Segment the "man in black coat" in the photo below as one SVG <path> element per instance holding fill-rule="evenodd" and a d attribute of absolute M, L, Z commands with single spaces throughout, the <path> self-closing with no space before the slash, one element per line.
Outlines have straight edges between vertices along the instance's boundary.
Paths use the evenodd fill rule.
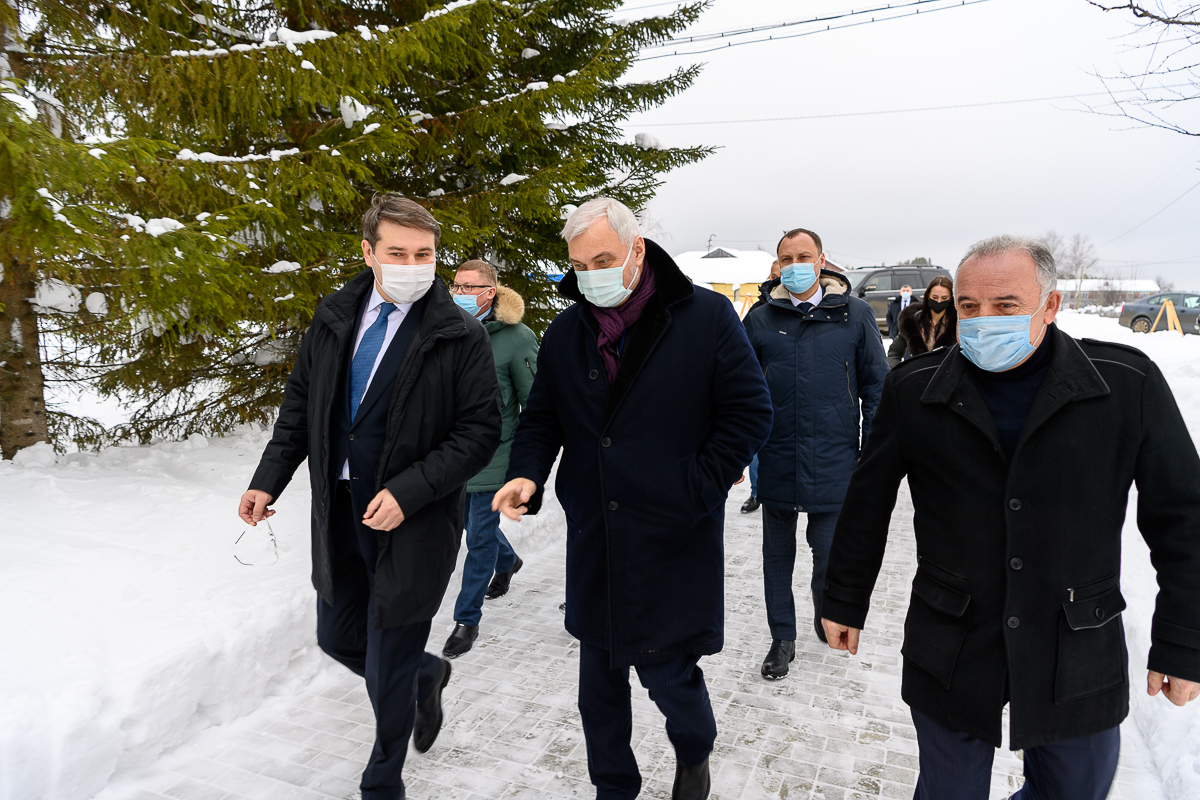
<path fill-rule="evenodd" d="M 381 194 L 363 218 L 363 255 L 370 268 L 321 302 L 301 346 L 270 441 L 238 511 L 250 525 L 274 513 L 266 507 L 279 497 L 300 464 L 308 458 L 312 498 L 312 579 L 317 592 L 317 640 L 323 651 L 364 678 L 376 716 L 376 741 L 362 779 L 362 800 L 398 800 L 405 795 L 402 774 L 410 734 L 419 753 L 429 749 L 442 725 L 441 694 L 450 676 L 450 663 L 424 652 L 431 624 L 454 569 L 463 525 L 462 506 L 465 483 L 488 463 L 500 440 L 501 420 L 496 377 L 486 331 L 453 301 L 443 283 L 435 277 L 435 255 L 441 230 L 435 219 L 414 201 Z"/>
<path fill-rule="evenodd" d="M 894 338 L 899 330 L 898 322 L 900 314 L 918 301 L 913 296 L 912 286 L 904 285 L 900 289 L 900 295 L 890 301 L 886 315 L 886 326 L 889 338 Z"/>
<path fill-rule="evenodd" d="M 837 526 L 825 589 L 824 624 L 831 646 L 855 653 L 883 555 L 898 487 L 906 475 L 912 495 L 918 562 L 904 633 L 902 694 L 912 711 L 920 752 L 917 800 L 986 800 L 994 749 L 1000 745 L 1002 707 L 1010 704 L 1010 747 L 1024 750 L 1025 786 L 1016 799 L 1100 800 L 1107 795 L 1117 764 L 1120 722 L 1127 716 L 1129 688 L 1120 578 L 1121 535 L 1131 483 L 1138 487 L 1138 524 L 1157 570 L 1160 590 L 1150 639 L 1148 690 L 1182 706 L 1200 692 L 1200 459 L 1165 380 L 1153 362 L 1134 348 L 1089 340 L 1076 341 L 1052 325 L 1060 303 L 1053 256 L 1041 242 L 1002 235 L 973 245 L 956 273 L 959 345 L 908 359 L 889 374 L 861 464 L 854 475 Z"/>
<path fill-rule="evenodd" d="M 708 760 L 717 731 L 698 658 L 723 649 L 723 524 L 727 492 L 767 436 L 772 414 L 766 386 L 731 302 L 717 293 L 694 287 L 662 249 L 639 235 L 636 216 L 619 202 L 602 197 L 579 206 L 563 230 L 574 269 L 560 282 L 560 293 L 575 303 L 557 317 L 544 334 L 537 374 L 512 447 L 507 483 L 496 495 L 493 506 L 513 519 L 537 511 L 555 458 L 563 450 L 555 487 L 567 519 L 566 629 L 581 642 L 579 702 L 591 780 L 604 800 L 633 800 L 642 784 L 631 746 L 630 666 L 664 715 L 677 758 L 674 799 L 702 800 L 709 792 Z"/>

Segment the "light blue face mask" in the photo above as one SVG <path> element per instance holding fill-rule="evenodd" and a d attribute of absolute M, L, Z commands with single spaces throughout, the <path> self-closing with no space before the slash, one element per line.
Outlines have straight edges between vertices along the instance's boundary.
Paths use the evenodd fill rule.
<path fill-rule="evenodd" d="M 797 263 L 781 268 L 781 281 L 784 287 L 790 292 L 797 295 L 805 293 L 816 283 L 817 277 L 814 263 Z"/>
<path fill-rule="evenodd" d="M 624 287 L 623 272 L 632 256 L 632 246 L 625 260 L 620 267 L 586 270 L 575 270 L 578 287 L 587 300 L 597 307 L 610 308 L 618 306 L 630 296 L 632 289 Z M 639 267 L 630 283 L 631 287 L 636 282 Z"/>
<path fill-rule="evenodd" d="M 477 296 L 469 294 L 454 294 L 452 297 L 455 303 L 478 319 L 482 311 L 479 306 Z"/>
<path fill-rule="evenodd" d="M 961 350 L 970 361 L 983 370 L 991 372 L 1003 372 L 1015 367 L 1036 351 L 1048 327 L 1044 324 L 1036 342 L 1031 344 L 1029 338 L 1033 318 L 1043 307 L 1039 306 L 1032 315 L 991 316 L 960 318 L 958 322 L 958 337 Z"/>

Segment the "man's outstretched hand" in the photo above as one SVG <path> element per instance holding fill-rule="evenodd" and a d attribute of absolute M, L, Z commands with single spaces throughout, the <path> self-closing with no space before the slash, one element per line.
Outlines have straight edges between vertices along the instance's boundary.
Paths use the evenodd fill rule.
<path fill-rule="evenodd" d="M 836 650 L 846 650 L 854 656 L 857 652 L 861 630 L 842 625 L 823 618 L 822 624 L 829 646 Z"/>
<path fill-rule="evenodd" d="M 242 495 L 239 505 L 238 515 L 244 521 L 252 526 L 256 526 L 258 522 L 273 516 L 276 512 L 266 506 L 273 501 L 273 497 L 265 492 L 257 490 L 249 490 Z"/>
<path fill-rule="evenodd" d="M 537 486 L 533 481 L 523 478 L 517 478 L 507 483 L 495 494 L 492 505 L 492 510 L 500 512 L 512 520 L 519 521 L 524 513 L 528 513 L 528 504 L 537 490 Z"/>
<path fill-rule="evenodd" d="M 393 530 L 403 523 L 405 516 L 391 492 L 384 487 L 375 497 L 368 506 L 363 518 L 363 522 L 366 526 L 375 530 L 386 531 Z"/>
<path fill-rule="evenodd" d="M 1200 696 L 1200 683 L 1167 676 L 1161 673 L 1148 671 L 1148 695 L 1154 696 L 1161 692 L 1171 702 L 1178 706 L 1182 706 Z"/>

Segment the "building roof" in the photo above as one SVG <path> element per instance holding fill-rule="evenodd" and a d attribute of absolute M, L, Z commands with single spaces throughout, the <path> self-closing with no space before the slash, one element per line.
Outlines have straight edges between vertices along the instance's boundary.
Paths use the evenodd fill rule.
<path fill-rule="evenodd" d="M 745 251 L 728 248 L 715 248 L 711 250 L 689 251 L 674 256 L 674 260 L 684 274 L 695 283 L 716 284 L 749 284 L 757 286 L 768 278 L 774 258 L 770 253 L 758 250 Z"/>
<path fill-rule="evenodd" d="M 1153 280 L 1141 280 L 1119 279 L 1112 280 L 1102 279 L 1059 279 L 1057 283 L 1058 291 L 1065 293 L 1084 292 L 1103 292 L 1107 291 L 1116 292 L 1156 293 L 1160 291 L 1158 283 Z"/>

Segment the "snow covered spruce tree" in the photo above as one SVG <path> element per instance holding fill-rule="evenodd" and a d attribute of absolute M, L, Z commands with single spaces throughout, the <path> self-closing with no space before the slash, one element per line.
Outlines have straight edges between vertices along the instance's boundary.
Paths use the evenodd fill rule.
<path fill-rule="evenodd" d="M 0 446 L 5 456 L 42 438 L 87 444 L 226 430 L 242 421 L 265 421 L 279 402 L 295 351 L 319 299 L 362 269 L 356 224 L 374 192 L 396 192 L 422 200 L 446 228 L 439 260 L 447 270 L 468 257 L 489 257 L 529 303 L 533 326 L 543 327 L 554 314 L 547 270 L 562 264 L 558 235 L 563 208 L 604 191 L 638 208 L 650 198 L 663 172 L 706 156 L 705 148 L 670 149 L 624 141 L 618 125 L 630 114 L 659 104 L 691 83 L 697 68 L 683 68 L 653 83 L 621 83 L 642 46 L 667 39 L 699 16 L 703 2 L 640 21 L 616 22 L 609 17 L 618 0 L 468 1 L 432 8 L 422 0 L 280 0 L 276 4 L 180 3 L 175 0 L 21 0 L 0 6 L 0 26 L 8 43 L 0 104 L 0 261 L 4 266 L 0 344 Z M 83 381 L 103 395 L 119 397 L 133 409 L 130 421 L 114 430 L 44 407 L 43 382 Z"/>

